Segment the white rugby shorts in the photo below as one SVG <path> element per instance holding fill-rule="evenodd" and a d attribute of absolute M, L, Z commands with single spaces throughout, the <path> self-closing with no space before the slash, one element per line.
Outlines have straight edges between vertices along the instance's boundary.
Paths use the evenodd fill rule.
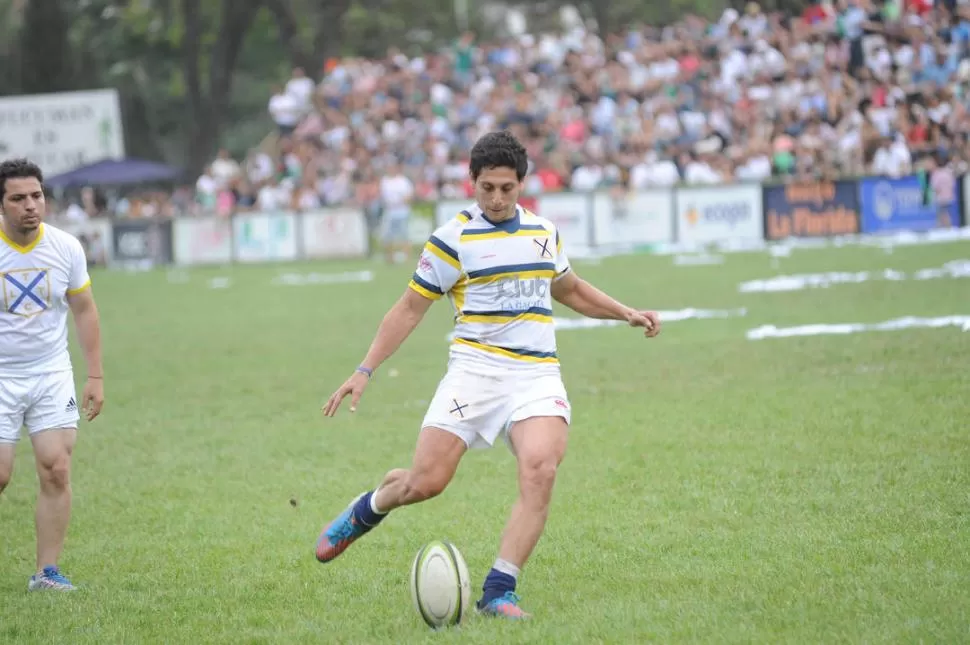
<path fill-rule="evenodd" d="M 77 428 L 80 416 L 72 370 L 38 375 L 0 379 L 0 443 L 16 443 L 19 439 L 21 428 L 26 427 L 30 435 L 46 430 L 65 428 Z"/>
<path fill-rule="evenodd" d="M 436 427 L 456 435 L 470 448 L 490 448 L 500 435 L 508 441 L 508 431 L 515 422 L 538 416 L 560 416 L 569 424 L 571 420 L 571 408 L 562 379 L 558 374 L 520 375 L 506 373 L 500 377 L 471 373 L 453 364 L 440 382 L 421 427 Z"/>

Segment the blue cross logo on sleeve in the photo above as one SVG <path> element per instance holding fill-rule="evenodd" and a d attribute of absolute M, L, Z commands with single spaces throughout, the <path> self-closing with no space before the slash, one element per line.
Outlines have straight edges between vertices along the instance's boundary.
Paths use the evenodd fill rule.
<path fill-rule="evenodd" d="M 12 273 L 3 273 L 4 283 L 3 288 L 7 312 L 15 315 L 28 316 L 37 314 L 48 309 L 50 305 L 44 298 L 49 295 L 49 289 L 44 281 L 47 276 L 47 270 L 32 269 L 17 273 L 23 278 L 23 282 Z"/>

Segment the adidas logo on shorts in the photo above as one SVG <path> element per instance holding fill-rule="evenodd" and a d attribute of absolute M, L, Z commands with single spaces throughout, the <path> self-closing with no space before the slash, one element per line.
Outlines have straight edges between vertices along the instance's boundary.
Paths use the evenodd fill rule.
<path fill-rule="evenodd" d="M 69 401 L 65 408 L 65 412 L 73 412 L 77 411 L 77 406 L 76 401 L 73 396 Z"/>

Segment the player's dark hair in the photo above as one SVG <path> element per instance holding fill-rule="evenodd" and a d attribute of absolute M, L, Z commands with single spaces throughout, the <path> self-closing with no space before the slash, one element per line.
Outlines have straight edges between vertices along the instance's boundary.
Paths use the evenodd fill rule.
<path fill-rule="evenodd" d="M 482 171 L 489 168 L 510 168 L 514 170 L 519 181 L 523 181 L 528 169 L 528 156 L 525 148 L 509 131 L 497 131 L 485 134 L 475 143 L 471 151 L 469 167 L 470 174 L 473 180 L 477 180 Z"/>
<path fill-rule="evenodd" d="M 0 163 L 0 201 L 5 197 L 6 189 L 6 181 L 9 179 L 17 179 L 36 178 L 39 183 L 43 184 L 43 174 L 40 167 L 26 159 L 22 158 L 6 160 Z"/>

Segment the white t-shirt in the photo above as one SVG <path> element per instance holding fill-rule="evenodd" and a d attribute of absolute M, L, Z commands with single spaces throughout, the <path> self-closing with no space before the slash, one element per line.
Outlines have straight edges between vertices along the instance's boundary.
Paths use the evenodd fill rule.
<path fill-rule="evenodd" d="M 412 183 L 404 174 L 392 176 L 384 176 L 380 182 L 380 192 L 383 205 L 385 209 L 385 214 L 390 217 L 406 217 L 410 212 L 409 204 L 414 194 L 414 187 Z"/>
<path fill-rule="evenodd" d="M 0 303 L 0 377 L 24 377 L 72 370 L 68 345 L 68 294 L 78 293 L 89 287 L 90 281 L 85 254 L 78 239 L 66 232 L 45 223 L 34 243 L 22 248 L 15 244 L 0 231 Z"/>
<path fill-rule="evenodd" d="M 293 96 L 286 94 L 277 94 L 270 99 L 268 109 L 271 116 L 276 124 L 280 126 L 296 126 L 300 121 L 303 111 L 300 105 Z"/>

